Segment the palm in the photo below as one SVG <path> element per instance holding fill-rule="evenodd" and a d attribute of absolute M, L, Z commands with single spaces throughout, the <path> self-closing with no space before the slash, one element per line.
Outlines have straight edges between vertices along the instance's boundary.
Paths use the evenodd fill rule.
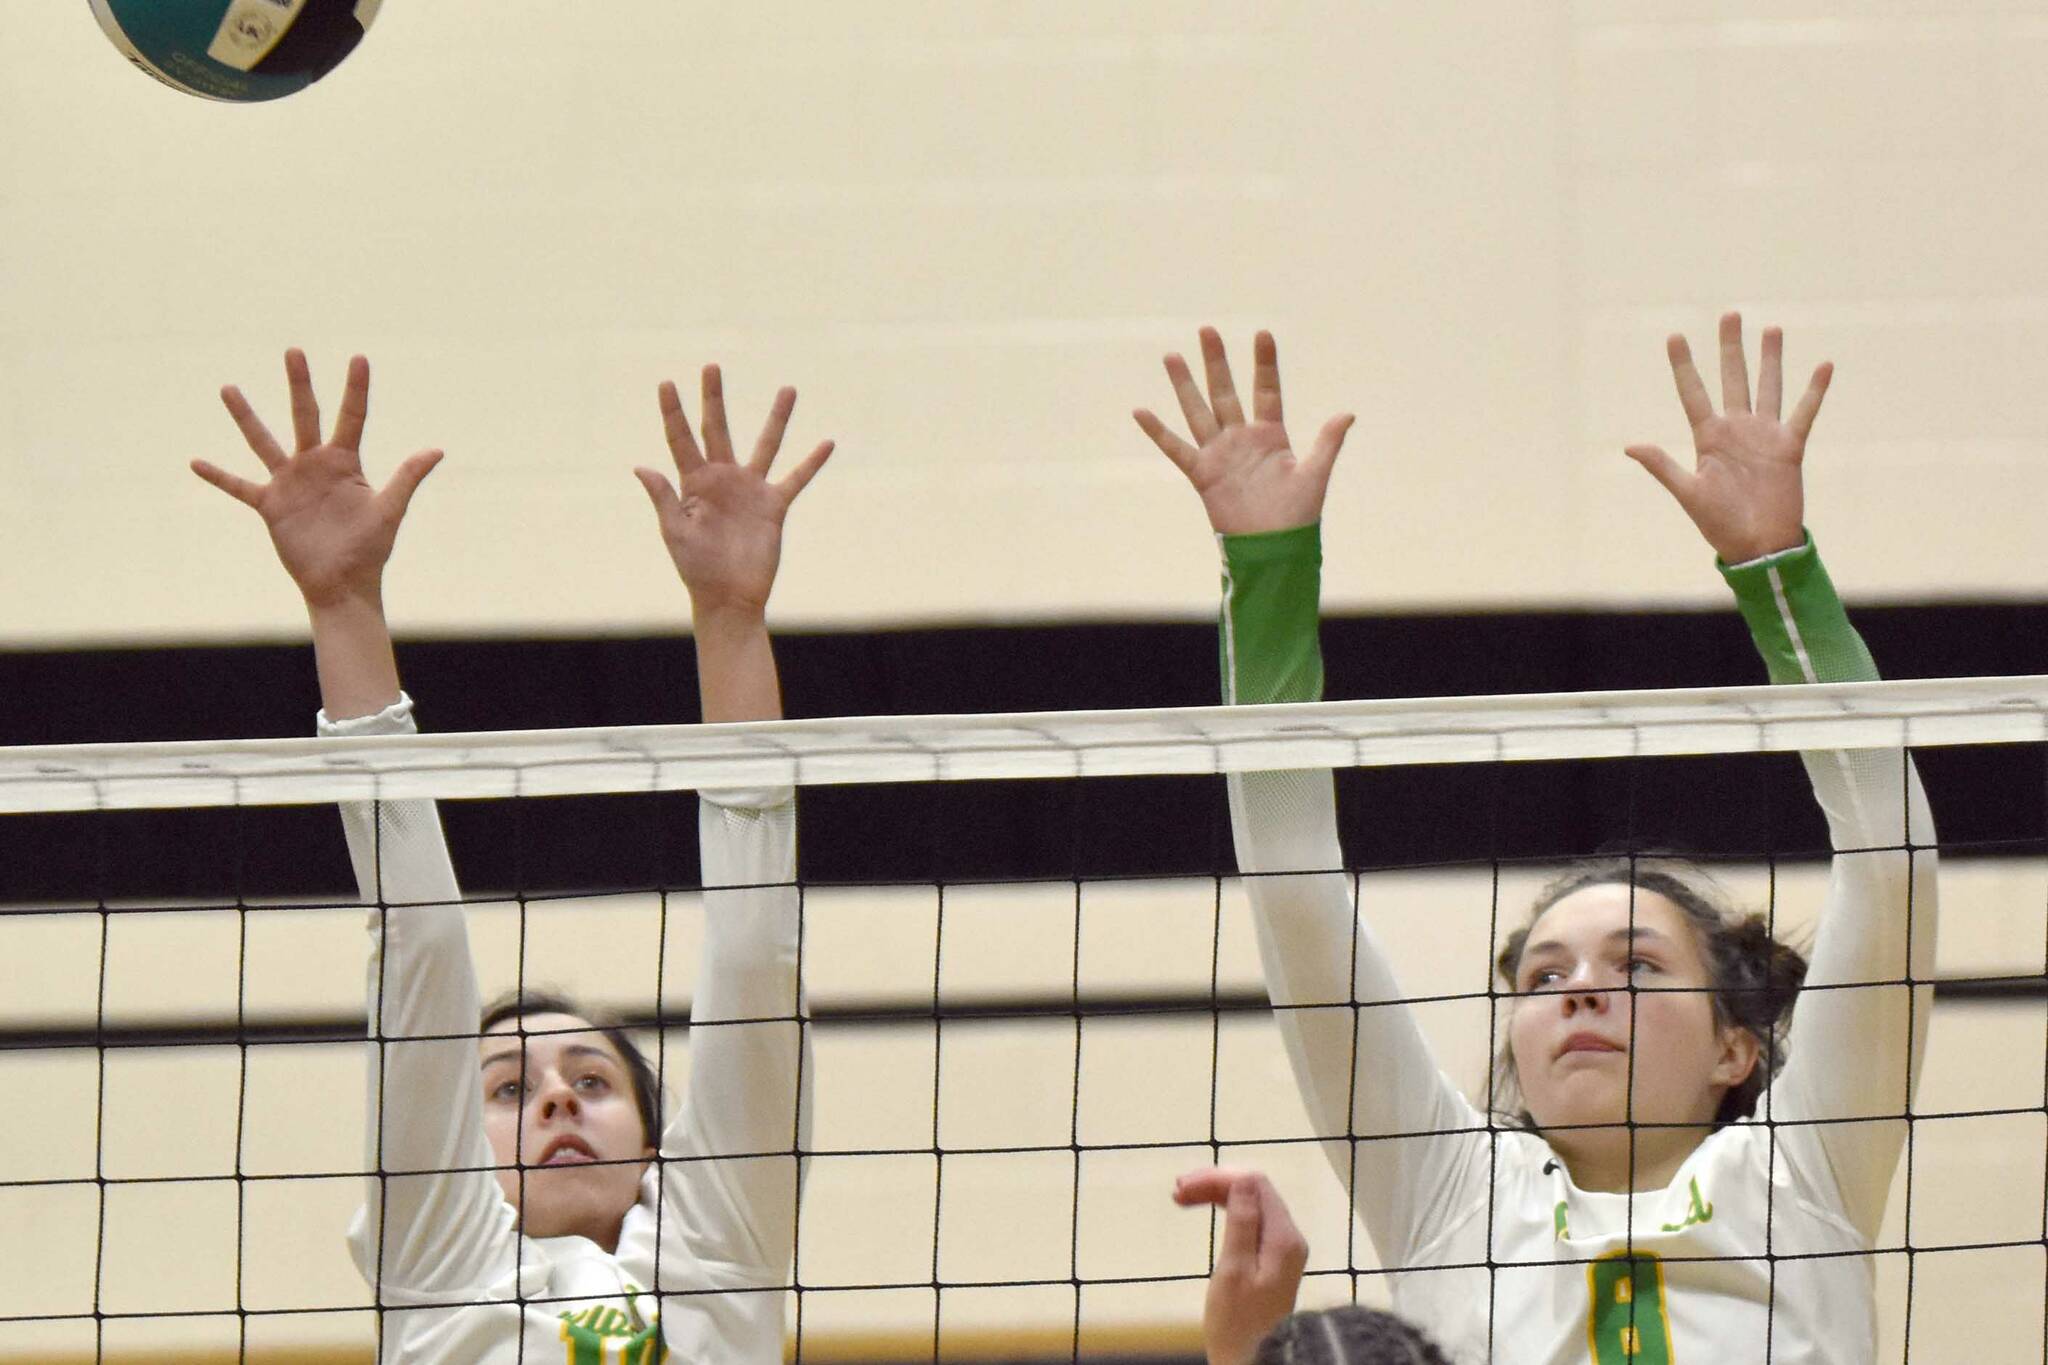
<path fill-rule="evenodd" d="M 1309 457 L 1295 456 L 1284 426 L 1275 346 L 1270 335 L 1261 331 L 1256 339 L 1252 420 L 1247 422 L 1235 389 L 1219 335 L 1205 327 L 1201 339 L 1209 390 L 1206 399 L 1179 355 L 1168 356 L 1165 366 L 1193 438 L 1193 445 L 1172 432 L 1149 410 L 1134 413 L 1141 428 L 1183 473 L 1200 496 L 1213 529 L 1228 534 L 1290 529 L 1318 521 L 1333 465 L 1352 418 L 1344 415 L 1326 423 Z"/>
<path fill-rule="evenodd" d="M 679 504 L 661 517 L 663 534 L 679 573 L 693 593 L 707 594 L 745 605 L 765 607 L 778 568 L 782 524 L 788 504 L 769 482 L 736 464 L 707 463 L 683 480 Z"/>
<path fill-rule="evenodd" d="M 1782 336 L 1774 327 L 1764 332 L 1759 379 L 1753 408 L 1738 314 L 1730 313 L 1720 321 L 1723 408 L 1717 413 L 1683 336 L 1673 335 L 1666 344 L 1680 400 L 1692 431 L 1697 456 L 1690 472 L 1660 448 L 1642 444 L 1626 450 L 1668 489 L 1724 562 L 1737 564 L 1798 545 L 1803 537 L 1803 461 L 1806 442 L 1831 378 L 1832 366 L 1820 365 L 1789 418 L 1779 419 L 1782 400 Z"/>
<path fill-rule="evenodd" d="M 413 492 L 442 455 L 426 450 L 405 460 L 381 492 L 365 479 L 359 449 L 368 401 L 368 365 L 360 355 L 351 360 L 343 402 L 331 437 L 321 439 L 318 409 L 304 355 L 293 349 L 286 356 L 296 451 L 288 455 L 237 388 L 223 389 L 222 398 L 251 449 L 269 472 L 268 482 L 257 484 L 204 461 L 193 461 L 194 471 L 262 516 L 280 560 L 310 605 L 321 606 L 347 598 L 378 599 L 383 571 Z"/>
<path fill-rule="evenodd" d="M 1255 422 L 1222 430 L 1215 439 L 1199 448 L 1187 474 L 1214 522 L 1236 526 L 1270 522 L 1296 527 L 1318 520 L 1327 485 L 1327 470 L 1314 469 L 1293 455 L 1284 427 L 1276 422 Z"/>
<path fill-rule="evenodd" d="M 667 549 L 698 611 L 738 609 L 754 615 L 764 610 L 778 570 L 782 526 L 790 505 L 829 457 L 833 443 L 823 441 L 794 471 L 777 483 L 767 477 L 782 440 L 797 397 L 793 388 L 781 389 L 750 457 L 742 464 L 734 455 L 726 420 L 720 371 L 708 365 L 702 374 L 703 438 L 701 448 L 672 383 L 660 387 L 660 407 L 677 477 L 674 485 L 662 474 L 646 467 L 635 470 L 655 507 Z"/>
<path fill-rule="evenodd" d="M 1696 459 L 1689 511 L 1710 542 L 1749 548 L 1776 541 L 1775 549 L 1797 540 L 1803 519 L 1802 445 L 1781 422 L 1748 412 L 1712 417 L 1695 431 Z"/>
<path fill-rule="evenodd" d="M 309 598 L 332 596 L 349 584 L 380 573 L 392 550 L 398 526 L 365 478 L 355 453 L 322 445 L 293 457 L 270 481 L 257 505 L 286 570 Z"/>

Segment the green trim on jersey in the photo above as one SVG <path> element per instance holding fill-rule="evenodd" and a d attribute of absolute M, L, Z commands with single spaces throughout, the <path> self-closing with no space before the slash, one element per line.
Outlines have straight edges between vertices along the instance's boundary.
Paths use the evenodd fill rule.
<path fill-rule="evenodd" d="M 1223 555 L 1223 607 L 1219 642 L 1224 701 L 1228 704 L 1255 704 L 1320 700 L 1324 678 L 1318 631 L 1321 555 L 1319 524 L 1278 531 L 1218 536 Z"/>
<path fill-rule="evenodd" d="M 1734 567 L 1715 561 L 1736 596 L 1738 606 L 1774 683 L 1874 681 L 1880 675 L 1863 640 L 1850 623 L 1809 533 L 1799 547 Z"/>

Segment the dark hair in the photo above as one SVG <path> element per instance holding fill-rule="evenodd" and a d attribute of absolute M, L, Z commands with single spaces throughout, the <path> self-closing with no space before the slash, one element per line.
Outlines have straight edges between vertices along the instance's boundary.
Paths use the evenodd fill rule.
<path fill-rule="evenodd" d="M 1325 1310 L 1296 1312 L 1281 1321 L 1258 1345 L 1253 1365 L 1451 1365 L 1445 1353 L 1421 1329 L 1391 1313 L 1352 1304 Z"/>
<path fill-rule="evenodd" d="M 651 1065 L 618 1018 L 607 1012 L 590 1009 L 564 995 L 546 990 L 512 991 L 497 997 L 484 1008 L 479 1028 L 486 1033 L 501 1023 L 538 1014 L 565 1014 L 583 1019 L 612 1043 L 623 1062 L 633 1089 L 635 1103 L 642 1125 L 645 1145 L 657 1146 L 662 1124 L 660 1084 Z"/>
<path fill-rule="evenodd" d="M 1792 1012 L 1809 964 L 1798 950 L 1773 938 L 1767 918 L 1760 914 L 1737 915 L 1725 909 L 1721 890 L 1702 869 L 1683 858 L 1607 857 L 1580 863 L 1544 887 L 1533 904 L 1528 924 L 1510 933 L 1496 960 L 1497 973 L 1513 992 L 1521 957 L 1534 922 L 1557 902 L 1584 888 L 1614 884 L 1659 894 L 1679 908 L 1691 927 L 1710 976 L 1716 1023 L 1748 1030 L 1761 1045 L 1761 1061 L 1746 1078 L 1725 1093 L 1715 1116 L 1716 1127 L 1753 1115 L 1760 1095 L 1782 1068 Z M 1491 1104 L 1497 1114 L 1515 1107 L 1518 1087 L 1512 1051 L 1505 1043 L 1495 1061 Z M 1525 1111 L 1517 1115 L 1522 1125 L 1534 1129 L 1534 1121 Z"/>

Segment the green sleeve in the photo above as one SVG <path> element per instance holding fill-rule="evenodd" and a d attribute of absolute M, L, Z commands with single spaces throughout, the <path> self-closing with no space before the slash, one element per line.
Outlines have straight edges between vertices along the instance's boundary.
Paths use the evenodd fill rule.
<path fill-rule="evenodd" d="M 1224 562 L 1220 643 L 1224 701 L 1229 704 L 1316 701 L 1322 696 L 1323 670 L 1318 631 L 1321 554 L 1318 524 L 1288 530 L 1220 536 Z"/>
<path fill-rule="evenodd" d="M 1850 623 L 1809 533 L 1800 547 L 1736 566 L 1716 563 L 1735 594 L 1739 608 L 1774 683 L 1873 681 L 1880 676 L 1866 645 Z"/>

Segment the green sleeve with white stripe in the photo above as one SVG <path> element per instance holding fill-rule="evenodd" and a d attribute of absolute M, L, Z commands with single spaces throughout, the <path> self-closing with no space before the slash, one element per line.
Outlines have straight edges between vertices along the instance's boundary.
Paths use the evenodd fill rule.
<path fill-rule="evenodd" d="M 1849 620 L 1809 533 L 1799 547 L 1738 566 L 1716 563 L 1735 594 L 1739 608 L 1774 683 L 1875 681 L 1880 675 L 1867 648 Z"/>
<path fill-rule="evenodd" d="M 1220 645 L 1224 701 L 1229 704 L 1254 704 L 1321 700 L 1324 677 L 1318 630 L 1321 554 L 1319 525 L 1313 524 L 1288 530 L 1219 536 L 1224 562 Z"/>

